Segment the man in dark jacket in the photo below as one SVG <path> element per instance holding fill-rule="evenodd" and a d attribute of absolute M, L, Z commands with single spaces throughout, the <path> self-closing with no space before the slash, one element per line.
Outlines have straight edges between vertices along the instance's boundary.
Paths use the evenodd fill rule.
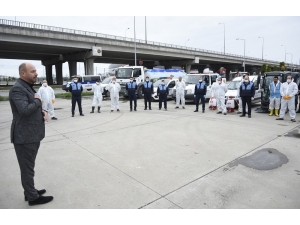
<path fill-rule="evenodd" d="M 13 116 L 11 128 L 11 141 L 14 145 L 21 173 L 21 180 L 24 191 L 25 201 L 29 201 L 29 205 L 34 205 L 47 203 L 53 200 L 53 196 L 42 196 L 46 191 L 45 189 L 39 190 L 36 189 L 34 183 L 34 173 L 35 161 L 40 144 L 40 141 L 45 137 L 45 127 L 44 120 L 48 120 L 47 112 L 42 110 L 42 103 L 40 97 L 33 88 L 33 84 L 36 82 L 38 74 L 37 74 L 36 69 L 31 63 L 22 63 L 19 67 L 19 71 L 20 79 L 18 79 L 15 85 L 10 89 L 9 96 L 9 100 Z"/>
<path fill-rule="evenodd" d="M 242 103 L 243 111 L 241 116 L 239 117 L 245 117 L 246 112 L 245 107 L 246 109 L 246 103 L 248 107 L 248 118 L 251 118 L 251 106 L 252 98 L 253 98 L 255 94 L 255 90 L 254 83 L 249 81 L 249 77 L 247 76 L 245 76 L 244 81 L 241 83 L 240 88 L 240 95 L 242 99 Z"/>
<path fill-rule="evenodd" d="M 196 110 L 193 112 L 198 112 L 199 102 L 201 98 L 202 108 L 202 113 L 206 112 L 205 111 L 205 97 L 207 90 L 206 84 L 203 80 L 202 76 L 199 77 L 199 83 L 198 81 L 195 85 L 194 96 L 195 99 L 196 97 Z"/>
<path fill-rule="evenodd" d="M 128 93 L 129 101 L 130 99 L 130 111 L 132 111 L 132 101 L 134 101 L 134 111 L 138 111 L 136 110 L 137 106 L 137 100 L 136 95 L 137 85 L 135 81 L 134 83 L 132 76 L 130 79 L 130 82 L 126 83 L 126 89 Z"/>
<path fill-rule="evenodd" d="M 74 117 L 75 109 L 76 105 L 76 101 L 77 102 L 80 114 L 80 116 L 84 116 L 84 114 L 82 112 L 81 100 L 82 100 L 81 96 L 83 89 L 82 84 L 80 83 L 78 83 L 78 78 L 76 77 L 74 77 L 72 82 L 69 87 L 69 91 L 71 92 L 72 96 L 72 117 Z"/>
<path fill-rule="evenodd" d="M 153 84 L 150 80 L 149 82 L 149 76 L 146 76 L 146 81 L 143 83 L 142 88 L 142 95 L 144 96 L 144 100 L 145 106 L 144 110 L 147 110 L 147 101 L 149 105 L 149 110 L 151 110 L 151 104 L 152 98 L 151 100 L 152 95 L 154 92 L 153 88 Z"/>
<path fill-rule="evenodd" d="M 169 93 L 169 90 L 167 86 L 165 85 L 164 80 L 162 80 L 160 85 L 158 86 L 157 90 L 157 94 L 159 97 L 159 110 L 161 110 L 162 105 L 162 101 L 164 101 L 164 109 L 167 110 L 167 97 Z"/>

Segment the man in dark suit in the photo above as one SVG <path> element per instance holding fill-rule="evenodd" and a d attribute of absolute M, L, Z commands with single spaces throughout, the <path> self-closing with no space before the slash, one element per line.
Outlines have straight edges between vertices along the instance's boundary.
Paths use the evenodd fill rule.
<path fill-rule="evenodd" d="M 11 127 L 11 141 L 14 145 L 21 173 L 21 180 L 24 191 L 25 199 L 31 205 L 43 204 L 52 201 L 53 197 L 51 196 L 41 196 L 47 191 L 43 189 L 39 190 L 35 189 L 34 182 L 34 173 L 35 161 L 40 144 L 40 141 L 45 137 L 45 127 L 44 120 L 48 120 L 47 112 L 42 110 L 42 103 L 40 97 L 33 88 L 33 84 L 36 82 L 38 74 L 34 66 L 29 63 L 22 63 L 19 67 L 19 73 L 20 77 L 15 84 L 10 90 L 9 95 L 9 99 L 13 116 L 13 119 Z"/>

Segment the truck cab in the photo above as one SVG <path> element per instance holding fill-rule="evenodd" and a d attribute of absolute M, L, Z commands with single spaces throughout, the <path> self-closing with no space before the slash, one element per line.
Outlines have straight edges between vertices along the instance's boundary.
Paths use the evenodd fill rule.
<path fill-rule="evenodd" d="M 137 96 L 138 98 L 142 98 L 142 85 L 145 80 L 146 76 L 149 76 L 150 81 L 154 83 L 157 80 L 163 78 L 168 78 L 172 77 L 173 78 L 184 77 L 186 73 L 182 70 L 176 69 L 160 69 L 162 68 L 147 69 L 146 67 L 140 66 L 126 66 L 122 67 L 119 67 L 116 74 L 116 81 L 120 83 L 121 87 L 120 95 L 127 96 L 128 96 L 126 89 L 126 84 L 132 76 L 137 85 Z"/>

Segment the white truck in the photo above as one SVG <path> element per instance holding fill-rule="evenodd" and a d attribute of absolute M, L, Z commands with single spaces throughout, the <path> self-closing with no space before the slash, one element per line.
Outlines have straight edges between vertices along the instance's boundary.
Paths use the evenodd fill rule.
<path fill-rule="evenodd" d="M 126 66 L 122 67 L 119 67 L 116 74 L 116 80 L 119 84 L 120 82 L 121 88 L 120 95 L 127 96 L 126 85 L 127 82 L 129 82 L 130 77 L 133 77 L 138 86 L 137 91 L 137 96 L 138 98 L 142 98 L 142 85 L 145 80 L 146 76 L 149 76 L 150 81 L 154 83 L 157 80 L 163 78 L 165 79 L 170 78 L 168 79 L 173 78 L 183 77 L 187 74 L 182 70 L 176 69 L 163 69 L 159 68 L 151 69 L 147 69 L 146 67 L 140 66 Z"/>
<path fill-rule="evenodd" d="M 207 68 L 205 69 L 204 69 L 203 73 L 191 73 L 186 75 L 183 80 L 184 80 L 186 84 L 185 93 L 185 100 L 188 101 L 195 101 L 194 95 L 195 85 L 199 80 L 199 77 L 202 77 L 203 81 L 205 81 L 207 87 L 206 100 L 209 100 L 211 96 L 211 88 L 213 83 L 216 82 L 217 78 L 220 75 L 217 73 L 215 73 Z M 176 85 L 173 89 L 173 98 L 176 102 Z M 222 82 L 226 83 L 226 78 L 222 78 Z"/>

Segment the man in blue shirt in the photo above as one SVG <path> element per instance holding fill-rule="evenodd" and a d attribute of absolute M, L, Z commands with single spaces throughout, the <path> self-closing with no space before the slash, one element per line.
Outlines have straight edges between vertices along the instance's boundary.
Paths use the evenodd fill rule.
<path fill-rule="evenodd" d="M 157 90 L 157 94 L 159 97 L 159 110 L 161 110 L 162 105 L 162 101 L 164 101 L 164 107 L 166 111 L 167 109 L 167 97 L 169 93 L 169 90 L 167 86 L 165 85 L 164 80 L 162 80 L 160 85 L 158 86 Z"/>
<path fill-rule="evenodd" d="M 134 83 L 132 76 L 130 79 L 130 82 L 126 83 L 126 89 L 128 93 L 129 101 L 130 99 L 130 111 L 132 111 L 132 101 L 134 101 L 134 111 L 138 111 L 136 110 L 137 106 L 137 100 L 136 95 L 137 85 L 135 81 Z"/>
<path fill-rule="evenodd" d="M 84 114 L 82 112 L 81 100 L 81 96 L 83 89 L 82 84 L 80 83 L 78 83 L 78 78 L 74 76 L 73 81 L 70 85 L 69 90 L 72 95 L 72 117 L 74 117 L 75 109 L 76 105 L 76 101 L 77 102 L 80 114 L 80 116 L 84 116 Z"/>

